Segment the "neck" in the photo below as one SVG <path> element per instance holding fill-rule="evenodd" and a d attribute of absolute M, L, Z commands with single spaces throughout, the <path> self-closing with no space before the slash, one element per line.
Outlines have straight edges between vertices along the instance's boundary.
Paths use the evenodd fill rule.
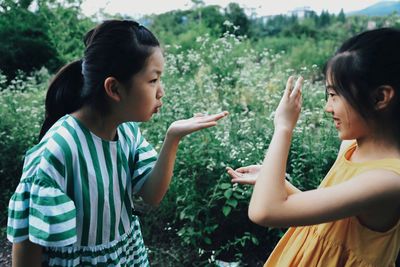
<path fill-rule="evenodd" d="M 116 139 L 117 132 L 117 128 L 119 124 L 113 116 L 109 114 L 105 114 L 87 105 L 86 105 L 71 114 L 73 116 L 78 119 L 81 123 L 97 136 L 103 139 L 107 140 L 112 141 Z"/>
<path fill-rule="evenodd" d="M 375 160 L 389 158 L 400 158 L 400 150 L 397 143 L 393 141 L 389 138 L 385 139 L 386 138 L 379 138 L 366 137 L 357 139 L 357 149 L 353 154 L 351 158 L 352 161 L 360 161 L 358 162 L 364 161 Z"/>

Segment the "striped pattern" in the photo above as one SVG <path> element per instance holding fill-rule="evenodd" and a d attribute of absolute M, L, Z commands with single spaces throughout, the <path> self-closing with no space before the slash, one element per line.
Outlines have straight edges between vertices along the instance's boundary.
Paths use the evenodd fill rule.
<path fill-rule="evenodd" d="M 83 263 L 96 265 L 106 259 L 106 265 L 122 265 L 147 262 L 147 256 L 145 252 L 137 217 L 132 215 L 132 195 L 139 191 L 156 161 L 156 152 L 142 136 L 136 123 L 124 123 L 118 127 L 118 141 L 106 141 L 96 136 L 69 114 L 62 118 L 49 130 L 40 143 L 27 152 L 25 159 L 21 181 L 10 201 L 7 236 L 11 242 L 18 242 L 28 239 L 47 248 L 50 266 L 72 266 Z M 64 249 L 68 246 L 75 249 L 74 257 Z M 127 243 L 134 244 L 135 250 L 130 246 L 128 255 L 125 249 Z M 51 252 L 57 247 L 57 255 L 53 257 Z M 102 246 L 108 249 L 97 250 Z M 131 260 L 132 254 L 137 257 Z"/>
<path fill-rule="evenodd" d="M 67 247 L 48 247 L 45 249 L 46 253 L 46 260 L 49 266 L 149 266 L 146 249 L 143 243 L 140 228 L 139 221 L 135 218 L 130 231 L 122 236 L 117 240 L 105 245 L 99 245 L 88 249 L 84 247 L 71 246 Z"/>

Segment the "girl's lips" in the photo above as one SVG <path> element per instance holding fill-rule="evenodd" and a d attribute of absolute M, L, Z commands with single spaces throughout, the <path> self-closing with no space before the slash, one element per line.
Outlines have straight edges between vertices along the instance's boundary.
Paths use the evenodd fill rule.
<path fill-rule="evenodd" d="M 161 109 L 162 105 L 158 105 L 160 106 L 156 106 L 154 110 L 154 113 L 159 113 L 160 109 Z"/>
<path fill-rule="evenodd" d="M 339 119 L 335 118 L 333 118 L 334 122 L 336 128 L 339 128 L 341 123 Z"/>

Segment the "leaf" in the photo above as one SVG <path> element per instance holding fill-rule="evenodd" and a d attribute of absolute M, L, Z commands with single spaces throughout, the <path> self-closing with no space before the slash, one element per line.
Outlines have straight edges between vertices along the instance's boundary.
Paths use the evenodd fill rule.
<path fill-rule="evenodd" d="M 230 188 L 232 185 L 229 183 L 222 183 L 220 186 L 220 188 L 225 190 L 226 189 Z"/>
<path fill-rule="evenodd" d="M 236 198 L 234 199 L 237 199 L 241 200 L 246 199 L 246 197 L 236 192 L 232 195 Z"/>
<path fill-rule="evenodd" d="M 213 244 L 212 243 L 211 239 L 207 237 L 205 237 L 204 240 L 205 243 L 209 245 Z"/>
<path fill-rule="evenodd" d="M 234 207 L 232 208 L 236 208 L 238 204 L 238 201 L 235 199 L 229 199 L 226 201 L 226 205 L 227 203 L 228 205 Z"/>
<path fill-rule="evenodd" d="M 182 220 L 186 217 L 185 210 L 182 210 L 180 213 L 180 220 Z"/>
<path fill-rule="evenodd" d="M 225 191 L 224 194 L 225 198 L 230 199 L 233 193 L 232 189 L 229 189 Z"/>
<path fill-rule="evenodd" d="M 255 245 L 259 245 L 259 242 L 257 238 L 253 236 L 251 239 L 252 243 Z"/>
<path fill-rule="evenodd" d="M 214 232 L 215 230 L 216 229 L 217 229 L 219 225 L 217 224 L 210 226 L 204 228 L 204 232 L 208 234 L 210 234 Z"/>
<path fill-rule="evenodd" d="M 230 206 L 223 206 L 223 207 L 222 211 L 225 217 L 229 215 L 232 209 Z"/>

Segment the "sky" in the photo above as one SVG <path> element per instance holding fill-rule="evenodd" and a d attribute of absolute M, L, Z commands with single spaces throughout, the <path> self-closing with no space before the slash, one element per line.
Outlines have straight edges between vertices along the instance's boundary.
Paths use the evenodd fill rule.
<path fill-rule="evenodd" d="M 246 9 L 249 14 L 253 12 L 260 16 L 284 14 L 293 9 L 306 6 L 319 13 L 323 10 L 327 10 L 331 13 L 338 13 L 343 8 L 344 12 L 348 12 L 362 9 L 380 1 L 378 0 L 277 0 L 273 1 L 267 0 L 204 0 L 205 5 L 218 5 L 225 8 L 231 2 L 236 2 L 242 7 Z M 88 15 L 92 15 L 101 9 L 110 14 L 121 13 L 136 18 L 144 15 L 157 14 L 179 9 L 183 10 L 191 8 L 194 4 L 189 0 L 84 0 L 82 7 L 84 14 Z"/>

